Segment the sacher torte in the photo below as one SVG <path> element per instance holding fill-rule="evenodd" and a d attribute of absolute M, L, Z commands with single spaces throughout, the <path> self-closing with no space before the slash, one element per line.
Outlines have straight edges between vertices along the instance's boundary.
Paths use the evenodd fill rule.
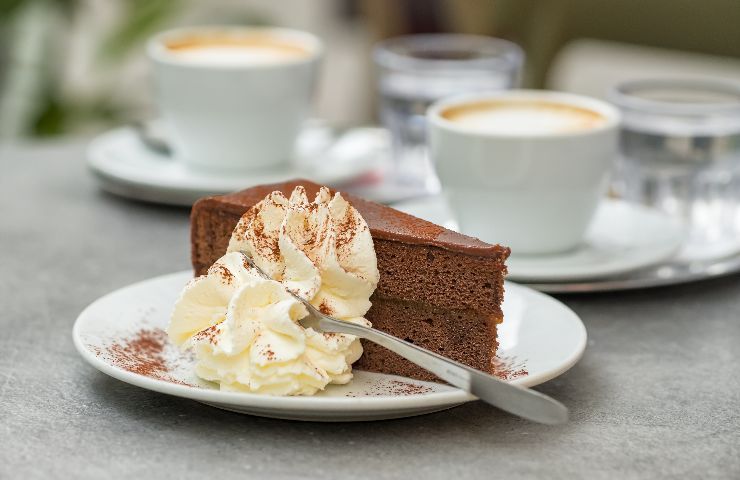
<path fill-rule="evenodd" d="M 372 306 L 366 317 L 374 327 L 480 370 L 493 373 L 497 342 L 497 326 L 504 319 L 501 308 L 504 292 L 505 261 L 511 251 L 506 247 L 491 244 L 450 230 L 383 205 L 343 193 L 343 197 L 360 212 L 371 229 L 380 275 L 378 287 L 371 298 Z M 208 268 L 225 253 L 234 228 L 244 212 L 276 189 L 288 197 L 297 185 L 303 185 L 311 199 L 321 186 L 306 180 L 295 180 L 288 182 L 254 187 L 232 194 L 202 198 L 193 207 L 191 218 L 192 262 L 197 275 L 204 274 Z M 363 341 L 364 353 L 354 368 L 430 380 L 435 378 L 432 374 L 378 345 Z"/>

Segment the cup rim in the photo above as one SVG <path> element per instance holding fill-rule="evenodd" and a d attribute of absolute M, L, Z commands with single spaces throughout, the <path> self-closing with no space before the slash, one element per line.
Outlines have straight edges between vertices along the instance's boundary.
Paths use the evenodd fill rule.
<path fill-rule="evenodd" d="M 313 62 L 324 54 L 324 45 L 320 38 L 312 33 L 296 29 L 267 26 L 242 26 L 213 24 L 211 25 L 197 25 L 180 27 L 163 31 L 156 34 L 149 38 L 146 45 L 146 51 L 148 56 L 152 61 L 163 64 L 194 69 L 221 70 L 251 70 L 258 69 L 262 70 L 279 69 L 288 66 L 307 64 Z M 294 40 L 302 45 L 306 45 L 310 55 L 281 62 L 273 63 L 241 65 L 237 64 L 202 64 L 194 62 L 184 62 L 177 59 L 175 55 L 168 54 L 163 44 L 164 39 L 175 38 L 194 33 L 225 33 L 229 34 L 246 33 L 262 33 L 268 32 L 289 40 Z"/>
<path fill-rule="evenodd" d="M 427 110 L 427 117 L 433 126 L 456 133 L 476 137 L 518 139 L 531 139 L 535 138 L 550 139 L 582 137 L 597 134 L 617 128 L 621 121 L 621 114 L 618 108 L 607 102 L 591 97 L 561 91 L 528 89 L 514 89 L 509 90 L 469 93 L 446 97 L 432 104 Z M 545 100 L 579 107 L 594 111 L 605 117 L 606 121 L 601 125 L 584 130 L 565 132 L 539 133 L 513 133 L 470 130 L 442 117 L 441 114 L 446 108 L 476 101 L 499 100 L 501 99 Z"/>

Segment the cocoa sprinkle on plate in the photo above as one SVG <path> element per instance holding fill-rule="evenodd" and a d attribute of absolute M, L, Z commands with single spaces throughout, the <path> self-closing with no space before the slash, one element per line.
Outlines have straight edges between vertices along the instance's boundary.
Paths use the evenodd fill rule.
<path fill-rule="evenodd" d="M 525 362 L 519 360 L 514 357 L 501 357 L 497 356 L 492 360 L 494 369 L 493 375 L 503 380 L 511 380 L 526 376 L 529 374 L 525 367 L 526 367 Z"/>
<path fill-rule="evenodd" d="M 104 356 L 117 367 L 130 372 L 155 379 L 183 385 L 193 386 L 170 376 L 170 369 L 164 355 L 164 349 L 168 339 L 167 333 L 163 330 L 158 328 L 140 330 L 130 337 L 119 340 L 103 349 L 96 349 L 96 355 Z"/>

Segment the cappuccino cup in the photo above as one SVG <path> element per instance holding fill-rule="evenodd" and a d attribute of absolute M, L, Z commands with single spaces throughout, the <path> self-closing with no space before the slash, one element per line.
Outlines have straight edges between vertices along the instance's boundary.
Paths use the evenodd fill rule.
<path fill-rule="evenodd" d="M 298 135 L 309 113 L 319 64 L 323 48 L 319 39 L 308 33 L 280 28 L 224 27 L 186 27 L 162 33 L 150 39 L 147 50 L 153 69 L 157 101 L 168 128 L 175 157 L 189 166 L 198 169 L 241 171 L 257 168 L 278 167 L 289 161 Z"/>
<path fill-rule="evenodd" d="M 511 90 L 492 93 L 457 96 L 433 104 L 428 110 L 430 151 L 445 194 L 458 220 L 461 232 L 492 242 L 509 246 L 514 254 L 550 254 L 574 249 L 582 241 L 607 187 L 608 176 L 616 155 L 619 112 L 613 106 L 595 99 L 566 93 L 531 90 Z"/>

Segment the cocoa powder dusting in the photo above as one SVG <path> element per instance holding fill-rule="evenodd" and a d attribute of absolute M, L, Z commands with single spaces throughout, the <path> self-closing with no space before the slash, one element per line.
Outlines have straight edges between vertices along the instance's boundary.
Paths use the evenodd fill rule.
<path fill-rule="evenodd" d="M 104 356 L 114 365 L 122 369 L 133 373 L 168 382 L 189 386 L 193 386 L 171 376 L 169 367 L 163 353 L 167 340 L 167 333 L 161 329 L 155 328 L 151 329 L 141 329 L 129 338 L 118 340 L 104 349 L 95 349 L 97 356 Z"/>
<path fill-rule="evenodd" d="M 211 344 L 216 345 L 216 336 L 219 332 L 219 328 L 220 324 L 215 324 L 205 329 L 200 331 L 194 335 L 194 340 L 207 340 Z"/>
<path fill-rule="evenodd" d="M 332 309 L 326 301 L 327 300 L 323 300 L 321 304 L 319 306 L 319 311 L 324 314 L 327 315 L 333 315 Z"/>
<path fill-rule="evenodd" d="M 257 249 L 263 256 L 268 257 L 275 261 L 279 261 L 280 257 L 280 251 L 277 236 L 266 235 L 264 221 L 259 217 L 255 217 L 255 218 L 251 225 L 252 238 Z"/>
<path fill-rule="evenodd" d="M 243 214 L 232 234 L 238 241 L 245 241 L 247 232 L 249 226 L 255 217 L 256 215 L 256 206 L 253 206 Z"/>
<path fill-rule="evenodd" d="M 382 381 L 372 386 L 372 389 L 368 392 L 359 393 L 352 391 L 348 392 L 345 396 L 350 397 L 379 396 L 399 396 L 422 395 L 432 391 L 432 387 L 402 381 L 393 379 L 393 380 Z"/>
<path fill-rule="evenodd" d="M 233 275 L 228 268 L 224 265 L 219 263 L 215 263 L 212 267 L 209 268 L 209 273 L 220 276 L 227 284 L 232 284 L 234 279 Z"/>
<path fill-rule="evenodd" d="M 348 209 L 344 217 L 336 228 L 337 228 L 336 241 L 336 248 L 339 250 L 346 245 L 350 244 L 356 235 L 359 227 L 359 222 L 352 210 Z"/>
<path fill-rule="evenodd" d="M 492 359 L 493 369 L 493 375 L 503 380 L 511 380 L 522 377 L 527 376 L 528 372 L 525 367 L 526 367 L 525 362 L 519 360 L 515 357 L 498 357 L 498 356 Z"/>

